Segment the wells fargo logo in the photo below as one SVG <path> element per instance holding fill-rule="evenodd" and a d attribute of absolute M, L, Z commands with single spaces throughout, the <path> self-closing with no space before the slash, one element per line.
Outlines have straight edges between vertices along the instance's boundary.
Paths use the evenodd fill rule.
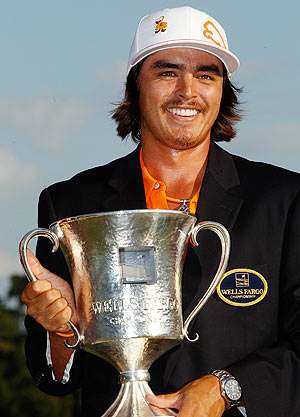
<path fill-rule="evenodd" d="M 217 45 L 222 47 L 226 48 L 226 45 L 223 39 L 221 34 L 217 28 L 214 24 L 214 23 L 208 20 L 204 25 L 205 30 L 203 31 L 203 35 Z"/>
<path fill-rule="evenodd" d="M 165 32 L 166 30 L 167 24 L 168 23 L 164 21 L 165 17 L 163 16 L 162 16 L 158 19 L 160 20 L 155 21 L 156 25 L 155 32 L 156 34 L 160 32 Z"/>
<path fill-rule="evenodd" d="M 268 289 L 268 285 L 266 279 L 258 272 L 254 270 L 243 268 L 240 268 L 231 270 L 224 274 L 217 288 L 217 293 L 222 300 L 228 304 L 240 307 L 247 307 L 258 303 L 263 300 L 267 293 Z"/>

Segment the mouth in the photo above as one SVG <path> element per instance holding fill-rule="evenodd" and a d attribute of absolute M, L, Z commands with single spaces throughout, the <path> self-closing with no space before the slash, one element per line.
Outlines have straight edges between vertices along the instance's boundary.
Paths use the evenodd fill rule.
<path fill-rule="evenodd" d="M 186 117 L 193 117 L 197 115 L 200 111 L 195 109 L 187 108 L 178 108 L 170 107 L 166 109 L 168 110 L 167 111 L 177 116 Z"/>

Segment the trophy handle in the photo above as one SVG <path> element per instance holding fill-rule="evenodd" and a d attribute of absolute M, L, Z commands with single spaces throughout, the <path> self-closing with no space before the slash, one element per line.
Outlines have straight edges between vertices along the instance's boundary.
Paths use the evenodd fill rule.
<path fill-rule="evenodd" d="M 226 228 L 222 225 L 216 222 L 210 221 L 206 221 L 198 223 L 192 230 L 190 238 L 193 245 L 198 246 L 198 241 L 197 243 L 196 237 L 199 231 L 204 230 L 211 230 L 215 232 L 218 236 L 221 242 L 221 257 L 218 269 L 212 281 L 207 290 L 200 301 L 193 310 L 190 314 L 185 321 L 183 328 L 183 334 L 186 339 L 191 342 L 194 342 L 198 340 L 199 336 L 197 333 L 195 339 L 191 339 L 188 335 L 188 328 L 191 322 L 195 317 L 199 313 L 215 290 L 221 279 L 226 269 L 228 263 L 230 252 L 230 237 L 228 232 Z"/>
<path fill-rule="evenodd" d="M 21 239 L 19 247 L 20 260 L 23 267 L 26 275 L 29 281 L 36 281 L 37 279 L 31 270 L 28 262 L 27 251 L 28 246 L 29 242 L 33 237 L 38 236 L 42 236 L 46 237 L 51 240 L 53 245 L 52 252 L 56 252 L 59 247 L 59 240 L 55 233 L 50 230 L 43 228 L 37 228 L 30 231 Z M 67 348 L 75 348 L 79 343 L 81 338 L 78 330 L 71 320 L 69 320 L 68 323 L 74 333 L 75 340 L 74 344 L 70 345 L 65 339 L 64 343 Z"/>

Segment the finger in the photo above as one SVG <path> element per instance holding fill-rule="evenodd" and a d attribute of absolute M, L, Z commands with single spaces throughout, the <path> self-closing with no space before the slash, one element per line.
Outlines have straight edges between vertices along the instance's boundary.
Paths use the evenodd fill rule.
<path fill-rule="evenodd" d="M 31 270 L 35 276 L 38 280 L 45 280 L 50 279 L 54 276 L 55 276 L 53 273 L 42 266 L 37 258 L 32 252 L 31 250 L 27 249 L 27 256 L 29 265 Z"/>
<path fill-rule="evenodd" d="M 178 415 L 178 417 L 201 417 L 205 415 L 206 416 L 211 415 L 204 412 L 203 408 L 199 407 L 199 403 L 195 403 L 190 402 L 183 404 L 180 408 Z M 219 415 L 215 414 L 213 415 L 216 417 Z"/>
<path fill-rule="evenodd" d="M 73 331 L 73 330 L 70 325 L 69 322 L 70 318 L 67 322 L 60 327 L 55 330 L 56 331 L 63 333 L 72 333 Z"/>
<path fill-rule="evenodd" d="M 65 333 L 67 333 L 71 331 L 70 324 L 69 326 L 68 322 L 71 318 L 72 312 L 71 308 L 67 305 L 65 308 L 58 312 L 50 319 L 48 319 L 48 322 L 44 322 L 44 326 L 41 322 L 42 325 L 50 331 L 59 331 Z"/>
<path fill-rule="evenodd" d="M 58 331 L 66 333 L 64 332 L 69 332 L 71 327 L 67 324 L 71 317 L 72 312 L 69 306 L 66 307 L 66 308 L 59 312 L 53 317 L 51 318 L 47 316 L 42 315 L 34 319 L 40 324 L 47 330 L 51 332 L 55 332 Z"/>
<path fill-rule="evenodd" d="M 58 288 L 61 292 L 63 297 L 67 299 L 68 302 L 73 308 L 74 304 L 74 295 L 72 290 L 68 282 L 64 279 L 58 276 L 42 266 L 39 261 L 34 255 L 33 253 L 28 250 L 28 254 L 30 259 L 29 261 L 31 268 L 32 266 L 32 271 L 37 278 L 38 281 L 46 280 L 50 282 L 53 288 Z"/>
<path fill-rule="evenodd" d="M 65 333 L 73 332 L 73 331 L 70 326 L 69 321 L 71 320 L 72 314 L 72 310 L 68 305 L 66 308 L 59 313 L 54 317 L 53 322 L 55 321 L 56 325 L 56 330 L 54 331 L 59 331 Z"/>
<path fill-rule="evenodd" d="M 159 408 L 165 408 L 169 407 L 179 409 L 181 404 L 181 397 L 179 392 L 174 393 L 165 395 L 157 395 L 147 394 L 146 397 L 147 401 L 151 404 Z"/>
<path fill-rule="evenodd" d="M 38 281 L 34 281 L 30 287 L 25 292 L 21 299 L 26 305 L 28 299 L 32 299 L 44 289 L 57 288 L 61 293 L 61 297 L 65 298 L 71 309 L 72 313 L 72 320 L 75 324 L 78 323 L 78 316 L 76 311 L 75 304 L 74 295 L 69 283 L 62 278 L 53 273 L 42 266 L 39 261 L 33 253 L 27 248 L 28 261 L 33 273 L 36 277 Z M 50 282 L 50 287 L 39 286 L 41 282 Z"/>
<path fill-rule="evenodd" d="M 45 315 L 46 316 L 51 320 L 55 318 L 60 313 L 65 310 L 68 305 L 67 301 L 63 298 L 57 298 L 51 303 L 47 304 L 45 308 L 41 307 L 41 314 Z M 47 303 L 51 297 L 45 297 L 45 303 Z"/>
<path fill-rule="evenodd" d="M 55 331 L 60 330 L 65 327 L 66 323 L 71 319 L 72 314 L 72 310 L 65 299 L 60 297 L 60 292 L 56 290 L 52 290 L 46 293 L 45 293 L 38 297 L 34 300 L 29 303 L 27 307 L 27 313 L 32 317 L 48 331 Z M 66 329 L 62 330 L 66 332 Z"/>
<path fill-rule="evenodd" d="M 21 297 L 22 302 L 26 304 L 28 303 L 28 301 L 32 300 L 39 296 L 45 292 L 51 290 L 52 286 L 50 282 L 45 280 L 40 280 L 42 281 L 35 281 L 28 283 L 24 290 L 23 291 Z"/>
<path fill-rule="evenodd" d="M 62 299 L 60 291 L 55 289 L 50 289 L 50 290 L 42 293 L 34 298 L 27 301 L 27 313 L 31 316 L 35 318 L 36 317 L 40 314 L 46 314 L 45 311 L 48 307 L 58 299 Z M 53 306 L 52 309 L 54 308 Z"/>

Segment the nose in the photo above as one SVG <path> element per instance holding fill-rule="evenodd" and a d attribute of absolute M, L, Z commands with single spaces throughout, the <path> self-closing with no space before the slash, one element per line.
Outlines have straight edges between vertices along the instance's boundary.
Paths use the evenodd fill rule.
<path fill-rule="evenodd" d="M 181 98 L 192 99 L 190 98 L 195 98 L 197 95 L 196 91 L 195 80 L 192 74 L 185 74 L 180 77 L 177 82 L 176 89 L 176 95 Z"/>

